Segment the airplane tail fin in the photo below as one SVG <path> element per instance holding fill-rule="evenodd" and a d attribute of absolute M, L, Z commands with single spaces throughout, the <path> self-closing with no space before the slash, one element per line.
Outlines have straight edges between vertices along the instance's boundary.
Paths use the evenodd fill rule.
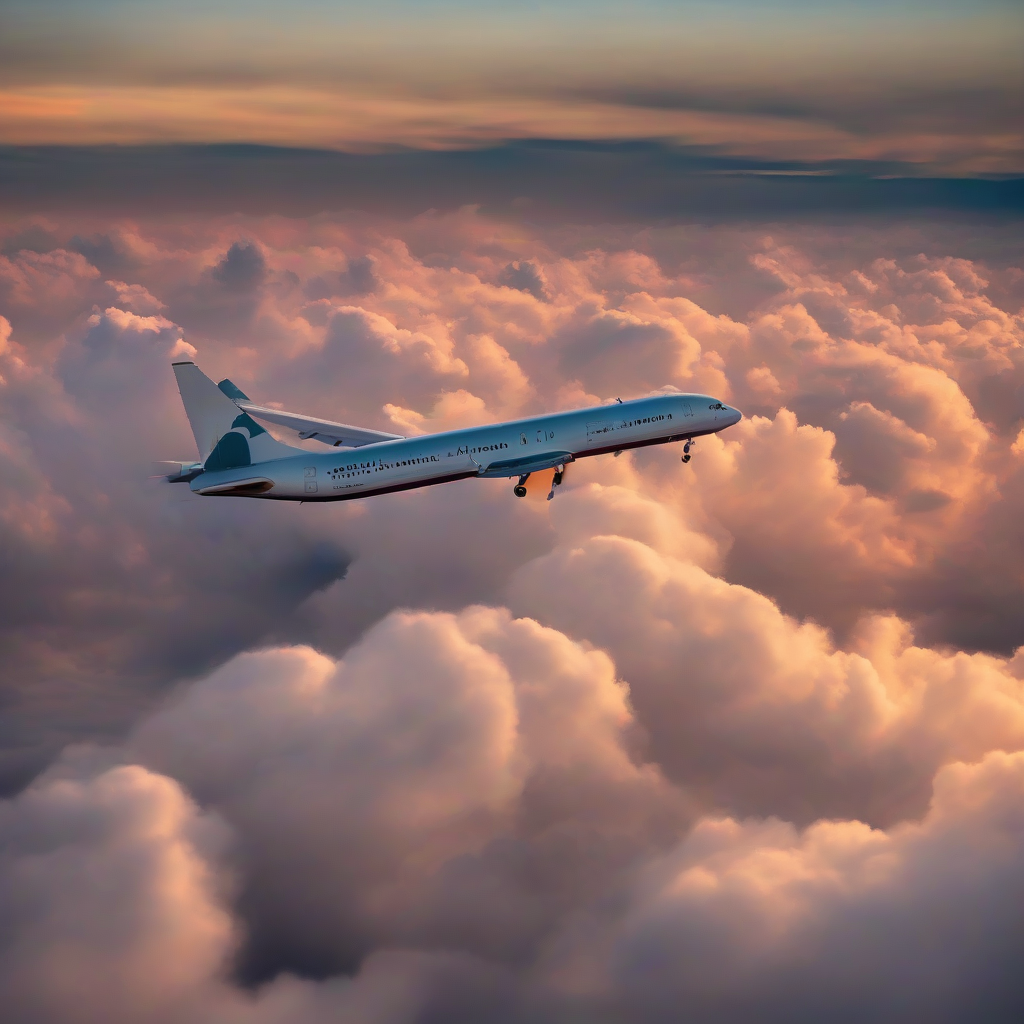
<path fill-rule="evenodd" d="M 209 378 L 190 360 L 172 364 L 179 390 L 197 445 L 200 458 L 206 471 L 229 469 L 293 455 L 301 450 L 278 441 L 236 404 L 229 395 Z"/>

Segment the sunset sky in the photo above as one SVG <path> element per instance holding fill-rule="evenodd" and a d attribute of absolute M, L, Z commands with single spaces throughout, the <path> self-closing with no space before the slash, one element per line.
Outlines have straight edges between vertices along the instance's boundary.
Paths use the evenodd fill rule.
<path fill-rule="evenodd" d="M 1024 1018 L 1024 187 L 1024 17 L 1018 3 L 434 3 L 36 2 L 0 8 L 0 1006 L 18 1024 L 740 1024 L 1017 1022 Z M 579 461 L 552 502 L 541 474 L 520 502 L 506 481 L 467 481 L 361 501 L 319 505 L 202 498 L 153 476 L 155 461 L 197 457 L 169 364 L 185 355 L 262 403 L 408 435 L 638 397 L 667 384 L 720 397 L 746 416 L 682 464 L 678 444 Z"/>
<path fill-rule="evenodd" d="M 413 1 L 369 5 L 331 2 L 261 3 L 55 2 L 5 3 L 0 46 L 0 140 L 15 143 L 255 142 L 359 150 L 395 146 L 451 147 L 530 137 L 586 139 L 657 138 L 716 148 L 717 152 L 808 159 L 899 159 L 928 172 L 1018 173 L 1024 170 L 1021 141 L 1024 22 L 1013 0 L 955 2 L 759 3 L 748 0 L 709 2 L 443 4 Z"/>

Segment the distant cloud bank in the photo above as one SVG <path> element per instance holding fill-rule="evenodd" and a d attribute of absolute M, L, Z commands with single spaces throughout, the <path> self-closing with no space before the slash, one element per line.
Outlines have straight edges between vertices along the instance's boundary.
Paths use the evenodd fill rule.
<path fill-rule="evenodd" d="M 0 16 L 0 143 L 25 145 L 244 143 L 362 152 L 408 147 L 430 150 L 488 146 L 523 139 L 656 140 L 754 159 L 895 161 L 915 166 L 919 175 L 954 176 L 1024 173 L 1024 23 L 1017 5 L 1007 0 L 978 0 L 972 5 L 906 0 L 820 4 L 640 0 L 629 7 L 562 0 L 526 5 L 399 0 L 372 5 L 301 0 L 293 4 L 183 3 L 12 1 Z"/>
<path fill-rule="evenodd" d="M 185 213 L 307 216 L 331 211 L 403 217 L 467 207 L 524 223 L 627 221 L 661 223 L 675 220 L 720 222 L 926 217 L 932 219 L 989 216 L 1001 225 L 1024 216 L 1024 176 L 942 177 L 923 175 L 919 164 L 897 161 L 775 159 L 728 156 L 711 147 L 684 147 L 655 142 L 585 142 L 553 138 L 455 150 L 400 150 L 363 154 L 248 145 L 170 146 L 83 146 L 0 147 L 0 213 L 20 215 L 49 211 L 62 215 L 82 211 L 147 217 L 157 210 Z"/>

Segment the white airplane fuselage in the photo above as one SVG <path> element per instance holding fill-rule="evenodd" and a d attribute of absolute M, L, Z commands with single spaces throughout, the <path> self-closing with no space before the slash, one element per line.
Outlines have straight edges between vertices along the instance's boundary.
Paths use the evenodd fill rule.
<path fill-rule="evenodd" d="M 355 448 L 336 448 L 290 456 L 224 470 L 203 472 L 189 483 L 194 492 L 206 495 L 229 495 L 304 501 L 347 500 L 468 478 L 521 477 L 589 456 L 698 437 L 724 429 L 740 420 L 740 412 L 707 395 L 671 393 L 495 424 L 370 444 Z"/>

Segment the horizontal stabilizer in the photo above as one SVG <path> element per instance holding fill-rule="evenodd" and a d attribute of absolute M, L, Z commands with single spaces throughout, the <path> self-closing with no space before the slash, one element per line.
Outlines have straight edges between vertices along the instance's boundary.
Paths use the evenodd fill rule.
<path fill-rule="evenodd" d="M 169 482 L 189 482 L 202 473 L 204 468 L 201 462 L 160 461 L 154 464 L 157 476 L 164 478 Z"/>
<path fill-rule="evenodd" d="M 569 451 L 544 453 L 507 460 L 493 462 L 481 467 L 478 475 L 485 478 L 509 477 L 551 469 L 573 462 L 575 457 Z"/>
<path fill-rule="evenodd" d="M 257 405 L 245 400 L 234 398 L 235 405 L 257 419 L 294 430 L 304 439 L 314 439 L 333 446 L 359 447 L 382 442 L 402 439 L 403 436 L 349 425 Z"/>

